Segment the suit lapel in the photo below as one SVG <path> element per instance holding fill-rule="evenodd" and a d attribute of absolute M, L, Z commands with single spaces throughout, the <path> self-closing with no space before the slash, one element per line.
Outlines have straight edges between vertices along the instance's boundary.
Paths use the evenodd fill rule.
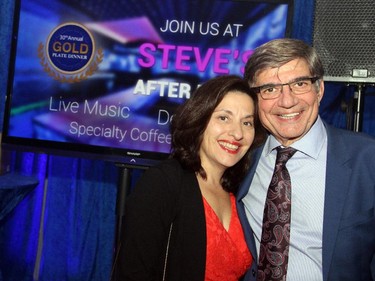
<path fill-rule="evenodd" d="M 254 154 L 252 158 L 251 168 L 250 168 L 249 172 L 243 181 L 237 193 L 236 199 L 237 205 L 237 209 L 239 216 L 240 221 L 242 225 L 245 236 L 246 241 L 250 251 L 253 257 L 253 261 L 256 263 L 258 259 L 256 250 L 256 246 L 255 241 L 252 230 L 247 219 L 244 205 L 242 199 L 247 195 L 252 180 L 255 173 L 256 167 L 258 163 L 264 146 L 262 146 L 254 151 Z"/>
<path fill-rule="evenodd" d="M 341 135 L 333 128 L 327 125 L 328 146 L 326 179 L 323 226 L 323 257 L 323 279 L 324 281 L 328 280 L 328 276 L 340 223 L 341 214 L 342 215 L 347 192 L 352 171 L 348 164 L 349 157 L 342 152 L 347 150 L 342 140 L 344 136 L 340 137 Z"/>
<path fill-rule="evenodd" d="M 251 167 L 247 175 L 240 186 L 238 191 L 237 193 L 237 197 L 238 201 L 244 198 L 247 194 L 249 190 L 250 184 L 252 180 L 262 152 L 264 147 L 264 145 L 255 150 L 253 153 L 251 165 Z"/>

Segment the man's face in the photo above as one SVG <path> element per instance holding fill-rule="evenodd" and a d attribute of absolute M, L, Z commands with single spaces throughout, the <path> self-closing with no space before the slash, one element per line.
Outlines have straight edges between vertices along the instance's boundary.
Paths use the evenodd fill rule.
<path fill-rule="evenodd" d="M 318 92 L 314 82 L 310 91 L 303 94 L 296 95 L 292 93 L 288 85 L 283 86 L 281 95 L 274 99 L 265 100 L 259 94 L 259 111 L 260 119 L 265 128 L 278 140 L 285 146 L 288 146 L 300 139 L 307 133 L 314 123 L 318 115 L 319 104 L 324 92 L 324 84 L 322 80 L 318 80 L 320 86 Z M 295 59 L 285 64 L 278 68 L 271 68 L 263 70 L 257 74 L 255 87 L 270 84 L 281 84 L 295 81 L 302 77 L 311 77 L 311 75 L 306 61 L 302 59 Z"/>

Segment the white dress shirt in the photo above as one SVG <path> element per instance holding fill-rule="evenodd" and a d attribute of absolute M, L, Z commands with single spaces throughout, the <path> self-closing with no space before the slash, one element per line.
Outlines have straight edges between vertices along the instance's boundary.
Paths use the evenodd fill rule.
<path fill-rule="evenodd" d="M 287 281 L 318 281 L 323 280 L 322 267 L 322 243 L 324 199 L 327 153 L 327 134 L 323 123 L 319 117 L 315 123 L 307 134 L 300 140 L 290 145 L 298 150 L 286 165 L 290 175 L 292 190 L 292 202 L 289 257 L 287 277 Z M 276 152 L 275 148 L 281 144 L 272 136 L 269 136 L 266 142 L 253 179 L 249 189 L 248 193 L 243 200 L 245 207 L 248 220 L 254 232 L 254 236 L 257 248 L 258 256 L 261 238 L 263 214 L 265 200 L 268 188 L 274 169 L 276 158 Z"/>

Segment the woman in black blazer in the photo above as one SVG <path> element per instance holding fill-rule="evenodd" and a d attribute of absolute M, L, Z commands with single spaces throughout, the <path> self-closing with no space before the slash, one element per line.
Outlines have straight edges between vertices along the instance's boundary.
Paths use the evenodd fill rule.
<path fill-rule="evenodd" d="M 147 281 L 145 280 L 200 281 L 216 280 L 237 281 L 244 274 L 252 262 L 252 258 L 246 245 L 242 229 L 238 219 L 234 198 L 239 184 L 249 167 L 251 151 L 263 142 L 264 132 L 258 120 L 257 96 L 250 92 L 248 84 L 240 77 L 229 75 L 211 79 L 199 87 L 188 101 L 179 108 L 173 118 L 171 126 L 172 142 L 172 152 L 170 158 L 145 172 L 128 198 L 126 205 L 125 217 L 118 263 L 120 271 L 120 280 Z"/>

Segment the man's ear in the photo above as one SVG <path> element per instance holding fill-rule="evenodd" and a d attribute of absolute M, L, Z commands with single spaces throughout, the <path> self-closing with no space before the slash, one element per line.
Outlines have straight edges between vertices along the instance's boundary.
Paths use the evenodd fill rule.
<path fill-rule="evenodd" d="M 318 94 L 318 98 L 319 104 L 324 95 L 324 83 L 323 78 L 319 80 L 319 90 L 317 96 Z"/>

